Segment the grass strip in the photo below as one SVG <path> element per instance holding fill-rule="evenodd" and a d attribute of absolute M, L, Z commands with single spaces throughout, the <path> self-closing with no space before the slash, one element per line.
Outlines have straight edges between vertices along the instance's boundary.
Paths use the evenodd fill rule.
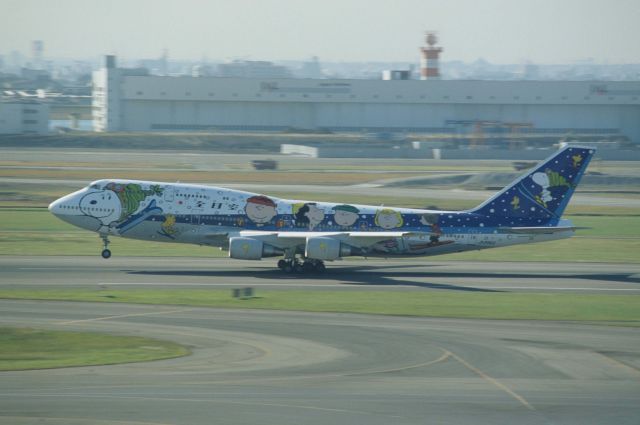
<path fill-rule="evenodd" d="M 248 300 L 239 300 L 232 298 L 230 290 L 170 289 L 134 289 L 116 290 L 96 288 L 92 289 L 0 289 L 0 299 L 29 299 L 176 305 L 211 307 L 282 310 L 316 312 L 334 312 L 431 317 L 519 320 L 554 320 L 621 323 L 630 326 L 640 326 L 640 295 L 519 293 L 447 292 L 430 291 L 426 292 L 350 291 L 296 291 L 258 290 L 256 297 Z"/>
<path fill-rule="evenodd" d="M 55 331 L 26 328 L 16 328 L 0 327 L 0 371 L 58 368 L 81 366 L 116 364 L 147 361 L 180 357 L 190 353 L 187 348 L 172 342 L 141 337 L 123 336 L 84 332 Z"/>

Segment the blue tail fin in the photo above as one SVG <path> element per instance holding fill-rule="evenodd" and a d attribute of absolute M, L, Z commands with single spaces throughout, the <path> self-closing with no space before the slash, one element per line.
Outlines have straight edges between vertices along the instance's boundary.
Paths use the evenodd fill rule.
<path fill-rule="evenodd" d="M 593 148 L 573 146 L 569 146 L 562 149 L 513 182 L 491 198 L 469 212 L 492 217 L 508 218 L 514 225 L 533 226 L 556 226 L 595 151 Z"/>

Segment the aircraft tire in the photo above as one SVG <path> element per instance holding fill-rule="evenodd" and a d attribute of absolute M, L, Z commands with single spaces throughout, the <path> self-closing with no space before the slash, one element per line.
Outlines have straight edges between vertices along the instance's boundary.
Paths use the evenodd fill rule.
<path fill-rule="evenodd" d="M 324 263 L 323 262 L 319 262 L 315 264 L 315 271 L 319 273 L 323 273 L 326 271 L 326 267 Z"/>
<path fill-rule="evenodd" d="M 282 259 L 278 261 L 277 266 L 280 270 L 285 270 L 285 269 L 287 265 L 287 261 L 283 259 Z"/>
<path fill-rule="evenodd" d="M 304 268 L 302 264 L 296 263 L 293 267 L 293 271 L 296 273 L 302 273 L 304 272 Z"/>
<path fill-rule="evenodd" d="M 295 270 L 294 269 L 292 262 L 288 261 L 286 261 L 286 263 L 283 268 L 282 270 L 287 273 L 291 273 Z"/>
<path fill-rule="evenodd" d="M 101 253 L 102 258 L 107 259 L 111 257 L 111 251 L 108 249 L 104 249 Z"/>

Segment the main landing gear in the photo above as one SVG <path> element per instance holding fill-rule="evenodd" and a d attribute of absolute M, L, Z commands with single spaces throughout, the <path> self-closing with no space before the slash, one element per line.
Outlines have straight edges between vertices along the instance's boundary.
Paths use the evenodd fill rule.
<path fill-rule="evenodd" d="M 323 261 L 319 260 L 311 259 L 306 259 L 286 258 L 278 261 L 278 268 L 288 273 L 295 273 L 299 274 L 306 273 L 321 273 L 325 272 L 326 268 Z"/>
<path fill-rule="evenodd" d="M 103 242 L 103 249 L 101 253 L 101 256 L 105 259 L 107 259 L 111 257 L 111 250 L 107 249 L 110 242 L 107 235 L 100 235 L 101 238 Z"/>

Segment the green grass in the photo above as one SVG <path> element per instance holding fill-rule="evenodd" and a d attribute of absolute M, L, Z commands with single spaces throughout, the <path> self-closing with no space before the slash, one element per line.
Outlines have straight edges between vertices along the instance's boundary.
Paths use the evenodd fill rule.
<path fill-rule="evenodd" d="M 0 371 L 56 368 L 78 366 L 101 365 L 148 361 L 179 357 L 190 353 L 188 349 L 175 343 L 140 337 L 110 335 L 97 333 L 39 330 L 28 328 L 12 328 L 0 327 Z"/>
<path fill-rule="evenodd" d="M 113 290 L 107 289 L 8 289 L 0 290 L 0 298 L 85 301 L 182 305 L 210 307 L 268 309 L 319 312 L 342 312 L 430 317 L 536 320 L 556 320 L 602 322 L 609 322 L 631 326 L 640 326 L 640 295 L 566 294 L 522 293 L 439 292 L 435 291 L 421 292 L 391 292 L 375 291 L 359 292 L 337 291 L 286 291 L 258 290 L 256 298 L 244 301 L 233 299 L 229 290 L 170 289 L 138 289 Z"/>

